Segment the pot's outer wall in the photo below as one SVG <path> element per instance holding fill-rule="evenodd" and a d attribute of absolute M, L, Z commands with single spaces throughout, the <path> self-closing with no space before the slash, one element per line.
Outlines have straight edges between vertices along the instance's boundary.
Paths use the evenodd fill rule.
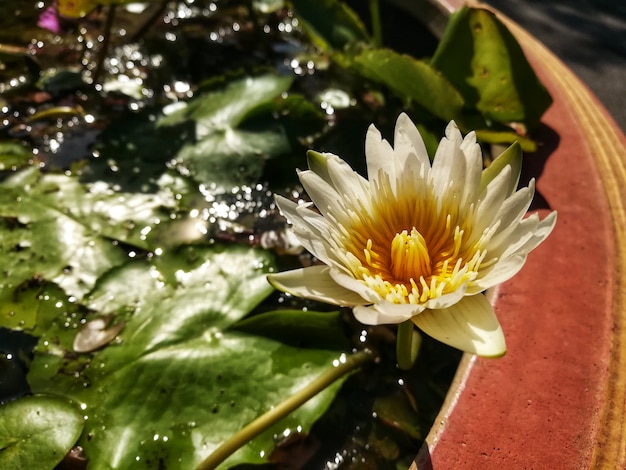
<path fill-rule="evenodd" d="M 549 238 L 532 253 L 522 271 L 494 293 L 495 308 L 507 338 L 508 354 L 499 360 L 465 357 L 446 402 L 412 468 L 441 470 L 460 469 L 626 469 L 626 255 L 626 139 L 615 123 L 585 86 L 552 54 L 518 26 L 508 23 L 524 49 L 531 64 L 552 95 L 554 103 L 543 118 L 537 137 L 544 145 L 540 152 L 525 157 L 523 178 L 537 177 L 536 209 L 543 218 L 550 210 L 558 210 L 557 226 Z"/>

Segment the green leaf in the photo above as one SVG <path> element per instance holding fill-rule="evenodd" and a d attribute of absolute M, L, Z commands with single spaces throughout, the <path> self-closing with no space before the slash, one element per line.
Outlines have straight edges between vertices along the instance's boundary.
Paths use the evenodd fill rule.
<path fill-rule="evenodd" d="M 115 191 L 104 182 L 91 185 L 82 185 L 76 177 L 54 174 L 41 175 L 35 167 L 13 175 L 0 185 L 0 246 L 2 250 L 0 256 L 4 269 L 4 275 L 0 283 L 0 297 L 6 302 L 16 304 L 9 299 L 17 295 L 15 289 L 30 282 L 42 280 L 55 282 L 68 293 L 80 299 L 88 291 L 93 287 L 97 278 L 109 269 L 128 260 L 125 252 L 110 240 L 116 240 L 141 249 L 148 249 L 147 235 L 162 219 L 169 220 L 169 213 L 165 209 L 175 206 L 173 198 L 161 194 L 122 193 Z M 3 306 L 0 312 L 7 314 L 10 310 Z M 16 321 L 26 321 L 15 314 Z"/>
<path fill-rule="evenodd" d="M 264 14 L 273 13 L 285 7 L 285 0 L 252 0 L 252 7 Z"/>
<path fill-rule="evenodd" d="M 324 50 L 342 49 L 349 45 L 359 41 L 370 41 L 366 29 L 356 13 L 344 3 L 336 0 L 291 0 L 298 19 L 305 27 L 315 44 Z"/>
<path fill-rule="evenodd" d="M 33 157 L 32 149 L 18 142 L 0 142 L 0 171 L 4 170 L 15 169 L 27 166 Z"/>
<path fill-rule="evenodd" d="M 504 152 L 494 159 L 488 167 L 484 169 L 481 176 L 480 191 L 482 192 L 488 185 L 507 165 L 511 165 L 511 179 L 509 183 L 509 188 L 508 193 L 512 194 L 517 188 L 521 171 L 522 161 L 522 150 L 520 145 L 516 142 L 507 148 Z"/>
<path fill-rule="evenodd" d="M 285 154 L 290 150 L 288 141 L 281 129 L 270 129 L 258 132 L 251 132 L 237 129 L 227 128 L 214 131 L 195 145 L 191 144 L 182 148 L 177 157 L 180 162 L 194 177 L 198 181 L 204 183 L 214 183 L 224 188 L 257 181 L 263 172 L 266 161 L 275 156 Z"/>
<path fill-rule="evenodd" d="M 102 2 L 98 0 L 58 0 L 58 7 L 57 5 L 58 12 L 61 16 L 69 18 L 79 18 L 83 17 L 99 6 Z"/>
<path fill-rule="evenodd" d="M 61 16 L 69 18 L 82 18 L 101 5 L 113 5 L 133 3 L 135 0 L 58 0 L 58 11 Z M 147 0 L 143 3 L 156 3 L 162 0 Z"/>
<path fill-rule="evenodd" d="M 343 324 L 340 312 L 322 312 L 295 310 L 278 310 L 268 312 L 245 319 L 235 324 L 232 329 L 239 331 L 247 332 L 273 339 L 296 347 L 333 349 L 346 350 L 350 347 L 350 343 L 343 332 Z"/>
<path fill-rule="evenodd" d="M 540 118 L 551 103 L 551 97 L 538 79 L 528 62 L 515 38 L 493 13 L 485 9 L 463 7 L 451 16 L 446 30 L 432 59 L 432 65 L 443 73 L 448 79 L 461 93 L 469 110 L 473 108 L 479 111 L 485 119 L 503 123 L 518 122 L 530 130 L 538 124 Z"/>
<path fill-rule="evenodd" d="M 417 60 L 407 55 L 402 55 L 390 50 L 381 49 L 363 51 L 353 59 L 356 69 L 364 76 L 369 79 L 383 84 L 405 101 L 412 100 L 436 116 L 446 121 L 457 119 L 460 115 L 464 102 L 462 97 L 453 85 L 438 71 L 426 62 Z"/>
<path fill-rule="evenodd" d="M 158 126 L 164 128 L 174 125 L 179 125 L 187 120 L 194 121 L 196 141 L 185 145 L 178 153 L 176 160 L 179 169 L 189 173 L 198 181 L 205 184 L 213 183 L 223 187 L 231 187 L 240 184 L 250 184 L 259 178 L 268 159 L 285 154 L 290 150 L 289 142 L 282 126 L 269 117 L 263 120 L 263 124 L 250 130 L 241 125 L 248 114 L 258 117 L 259 109 L 271 109 L 268 104 L 288 90 L 293 79 L 289 77 L 282 77 L 271 73 L 255 77 L 249 77 L 231 82 L 223 88 L 198 97 L 160 119 Z"/>
<path fill-rule="evenodd" d="M 87 86 L 80 71 L 76 71 L 65 69 L 52 68 L 44 72 L 37 82 L 37 86 L 43 90 L 53 95 L 58 95 L 62 93 L 73 92 L 79 89 L 83 89 Z"/>
<path fill-rule="evenodd" d="M 77 408 L 63 399 L 47 396 L 28 396 L 0 406 L 0 467 L 7 470 L 12 469 L 53 469 L 73 446 L 80 435 L 85 423 L 82 415 Z"/>
<path fill-rule="evenodd" d="M 29 375 L 29 382 L 34 391 L 65 395 L 82 404 L 87 418 L 85 432 L 79 443 L 84 448 L 93 468 L 132 468 L 138 461 L 149 467 L 193 468 L 221 443 L 248 423 L 304 386 L 332 364 L 338 353 L 321 347 L 305 349 L 257 335 L 254 328 L 245 331 L 231 328 L 272 290 L 264 276 L 274 267 L 266 252 L 236 246 L 224 247 L 186 247 L 177 253 L 148 260 L 136 260 L 109 272 L 99 282 L 89 298 L 89 307 L 98 313 L 109 312 L 127 323 L 116 342 L 90 355 L 84 355 L 81 364 L 71 363 L 72 353 L 58 347 L 58 343 L 67 344 L 76 333 L 73 329 L 53 328 L 41 338 Z M 339 386 L 341 380 L 228 459 L 229 466 L 241 462 L 263 462 L 275 444 L 273 436 L 289 429 L 307 429 L 324 412 Z M 292 320 L 300 323 L 300 331 L 315 330 L 318 320 L 292 316 Z"/>
<path fill-rule="evenodd" d="M 95 280 L 109 268 L 124 261 L 127 257 L 121 249 L 102 237 L 95 227 L 77 217 L 76 206 L 79 202 L 70 200 L 76 193 L 64 198 L 64 182 L 70 182 L 71 178 L 63 176 L 40 177 L 38 170 L 33 168 L 16 174 L 0 185 L 0 261 L 4 270 L 0 285 L 0 298 L 4 300 L 13 295 L 14 289 L 32 279 L 40 279 L 53 281 L 78 298 L 93 287 Z"/>
<path fill-rule="evenodd" d="M 175 125 L 189 119 L 196 123 L 196 137 L 201 140 L 215 130 L 221 130 L 240 125 L 246 115 L 262 104 L 272 100 L 288 90 L 293 80 L 291 77 L 269 73 L 260 76 L 243 78 L 228 82 L 225 87 L 199 96 L 189 101 L 186 106 L 182 106 L 160 119 L 158 123 L 159 127 Z"/>
<path fill-rule="evenodd" d="M 55 284 L 34 277 L 26 280 L 15 288 L 13 292 L 5 291 L 0 299 L 0 327 L 18 330 L 32 330 L 37 327 L 40 314 L 43 318 L 58 315 L 62 308 L 70 311 L 65 293 Z"/>
<path fill-rule="evenodd" d="M 537 144 L 531 138 L 517 134 L 513 129 L 507 131 L 503 130 L 489 129 L 477 129 L 476 132 L 477 139 L 483 142 L 494 144 L 510 144 L 516 142 L 520 145 L 521 149 L 527 152 L 535 152 L 537 149 Z"/>

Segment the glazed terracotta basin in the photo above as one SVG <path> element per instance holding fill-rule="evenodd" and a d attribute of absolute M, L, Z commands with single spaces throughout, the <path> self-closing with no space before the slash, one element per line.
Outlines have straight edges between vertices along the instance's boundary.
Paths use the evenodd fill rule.
<path fill-rule="evenodd" d="M 501 16 L 520 43 L 528 59 L 555 101 L 544 116 L 537 137 L 544 143 L 540 151 L 525 158 L 523 178 L 535 177 L 538 183 L 534 209 L 544 216 L 551 210 L 558 210 L 557 226 L 551 236 L 529 256 L 527 264 L 517 276 L 490 294 L 506 335 L 508 352 L 502 359 L 492 360 L 465 355 L 445 403 L 412 468 L 421 470 L 618 469 L 626 468 L 626 139 L 615 123 L 591 93 L 569 69 L 535 39 L 515 24 Z M 458 1 L 442 0 L 438 4 L 451 11 L 462 4 Z M 417 9 L 411 2 L 395 0 L 396 4 L 415 14 Z"/>

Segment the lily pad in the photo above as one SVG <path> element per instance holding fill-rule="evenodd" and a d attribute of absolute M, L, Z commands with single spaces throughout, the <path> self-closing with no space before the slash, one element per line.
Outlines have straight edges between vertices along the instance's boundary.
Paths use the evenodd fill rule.
<path fill-rule="evenodd" d="M 275 406 L 330 367 L 340 352 L 327 347 L 305 348 L 292 346 L 257 334 L 254 330 L 243 331 L 232 328 L 272 290 L 264 276 L 274 267 L 266 252 L 237 246 L 180 248 L 178 253 L 151 261 L 135 260 L 110 272 L 100 280 L 88 300 L 89 309 L 99 312 L 108 312 L 126 323 L 117 340 L 77 362 L 73 353 L 58 344 L 70 344 L 76 330 L 54 327 L 41 338 L 28 378 L 33 391 L 61 394 L 80 403 L 87 417 L 85 433 L 79 442 L 90 459 L 91 468 L 128 468 L 140 465 L 149 468 L 193 468 L 222 442 L 264 412 Z M 263 462 L 275 444 L 274 435 L 293 429 L 306 430 L 324 412 L 341 382 L 341 380 L 256 439 L 228 460 L 229 465 L 241 462 Z M 306 335 L 310 325 L 319 324 L 319 318 L 308 319 L 304 313 L 282 320 L 295 335 Z M 264 323 L 261 314 L 254 322 Z"/>
<path fill-rule="evenodd" d="M 257 132 L 250 132 L 237 129 L 228 128 L 223 130 L 217 130 L 197 143 L 188 145 L 182 148 L 177 157 L 181 164 L 198 181 L 205 184 L 214 183 L 221 187 L 227 188 L 242 184 L 250 184 L 260 177 L 267 161 L 273 156 L 287 154 L 290 149 L 286 136 L 280 129 Z"/>
<path fill-rule="evenodd" d="M 53 469 L 62 459 L 75 443 L 81 433 L 85 423 L 83 416 L 77 407 L 60 398 L 47 396 L 28 396 L 0 406 L 0 467 L 4 469 Z"/>
<path fill-rule="evenodd" d="M 164 216 L 163 209 L 174 204 L 164 196 L 136 193 L 118 193 L 105 183 L 91 186 L 80 184 L 77 177 L 51 174 L 43 175 L 34 167 L 13 175 L 0 185 L 0 222 L 3 236 L 0 242 L 4 275 L 0 285 L 0 297 L 8 298 L 16 288 L 33 279 L 38 280 L 54 281 L 70 294 L 79 299 L 93 287 L 98 277 L 112 267 L 128 260 L 126 252 L 110 240 L 116 240 L 141 248 L 146 248 L 146 235 Z"/>
<path fill-rule="evenodd" d="M 195 139 L 184 146 L 176 155 L 176 163 L 184 174 L 189 174 L 200 183 L 206 184 L 213 183 L 226 188 L 241 184 L 251 184 L 261 176 L 267 159 L 288 153 L 290 149 L 289 141 L 282 126 L 269 115 L 262 127 L 256 126 L 254 130 L 249 130 L 240 126 L 248 114 L 255 114 L 256 108 L 267 109 L 267 104 L 288 90 L 293 79 L 273 74 L 266 74 L 255 77 L 249 77 L 231 82 L 225 87 L 197 97 L 161 118 L 158 123 L 158 127 L 166 129 L 170 126 L 192 121 L 195 125 Z"/>
<path fill-rule="evenodd" d="M 3 276 L 0 286 L 0 298 L 8 298 L 16 288 L 31 279 L 42 279 L 56 282 L 72 295 L 79 297 L 92 288 L 97 278 L 112 266 L 123 262 L 126 257 L 122 250 L 103 238 L 85 222 L 76 218 L 69 207 L 58 204 L 55 195 L 61 188 L 53 181 L 40 180 L 38 170 L 33 168 L 14 175 L 0 185 L 0 220 L 2 235 L 0 241 Z"/>

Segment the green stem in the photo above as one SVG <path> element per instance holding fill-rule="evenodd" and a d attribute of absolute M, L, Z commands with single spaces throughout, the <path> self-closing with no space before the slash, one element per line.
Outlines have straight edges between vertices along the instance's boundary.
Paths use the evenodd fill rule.
<path fill-rule="evenodd" d="M 373 359 L 373 355 L 368 349 L 346 357 L 345 361 L 323 373 L 305 387 L 275 407 L 253 421 L 220 445 L 216 450 L 197 466 L 196 470 L 210 470 L 215 468 L 226 459 L 250 440 L 283 418 L 329 386 L 335 381 Z"/>
<path fill-rule="evenodd" d="M 398 367 L 403 370 L 409 370 L 413 365 L 417 357 L 421 343 L 421 336 L 415 329 L 412 322 L 409 320 L 398 325 L 396 349 Z"/>
<path fill-rule="evenodd" d="M 369 6 L 371 21 L 374 44 L 377 47 L 382 47 L 382 29 L 380 17 L 379 0 L 369 0 Z"/>

